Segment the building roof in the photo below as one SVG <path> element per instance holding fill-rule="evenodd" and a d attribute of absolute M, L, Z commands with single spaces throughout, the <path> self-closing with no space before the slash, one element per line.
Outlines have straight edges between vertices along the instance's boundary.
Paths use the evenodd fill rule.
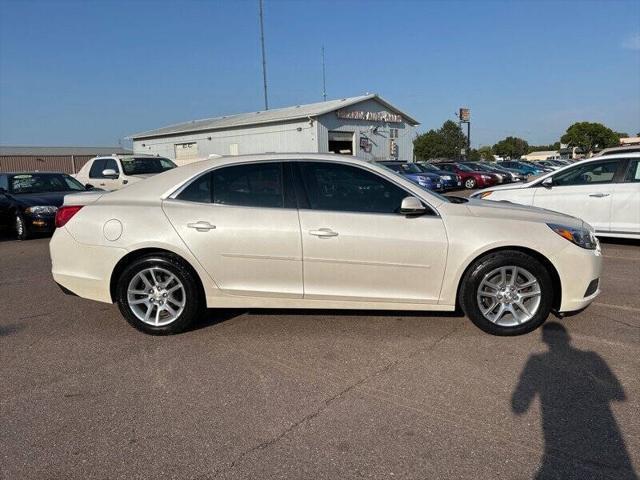
<path fill-rule="evenodd" d="M 547 155 L 549 156 L 558 154 L 558 151 L 556 150 L 552 150 L 554 151 L 536 151 L 530 152 L 524 156 L 529 155 L 535 156 L 542 155 Z"/>
<path fill-rule="evenodd" d="M 131 152 L 118 146 L 114 147 L 89 147 L 83 146 L 79 147 L 39 146 L 0 146 L 0 156 L 57 156 L 84 155 L 109 155 L 113 153 L 123 154 Z"/>
<path fill-rule="evenodd" d="M 197 120 L 172 125 L 131 135 L 130 139 L 140 139 L 175 135 L 200 131 L 218 130 L 259 124 L 279 122 L 315 117 L 347 107 L 371 99 L 375 99 L 391 111 L 401 115 L 412 125 L 418 125 L 418 122 L 386 101 L 376 94 L 369 94 L 360 96 L 340 99 L 276 109 Z"/>

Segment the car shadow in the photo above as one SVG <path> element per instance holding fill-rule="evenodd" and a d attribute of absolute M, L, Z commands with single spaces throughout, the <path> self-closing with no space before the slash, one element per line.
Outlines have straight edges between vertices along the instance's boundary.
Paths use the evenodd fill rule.
<path fill-rule="evenodd" d="M 343 309 L 339 310 L 325 309 L 283 309 L 207 309 L 206 313 L 190 326 L 186 331 L 194 331 L 220 324 L 246 314 L 255 315 L 270 316 L 296 315 L 301 316 L 352 316 L 387 317 L 464 317 L 464 313 L 456 312 L 416 311 L 374 310 L 347 310 Z"/>
<path fill-rule="evenodd" d="M 539 397 L 545 446 L 541 464 L 535 479 L 577 479 L 606 477 L 620 479 L 637 479 L 620 430 L 610 406 L 613 401 L 625 402 L 626 396 L 623 387 L 606 363 L 597 353 L 578 349 L 572 346 L 570 337 L 564 326 L 556 322 L 544 324 L 542 331 L 542 341 L 548 345 L 548 352 L 530 355 L 511 398 L 512 411 L 517 415 L 524 414 L 530 407 L 535 397 Z"/>

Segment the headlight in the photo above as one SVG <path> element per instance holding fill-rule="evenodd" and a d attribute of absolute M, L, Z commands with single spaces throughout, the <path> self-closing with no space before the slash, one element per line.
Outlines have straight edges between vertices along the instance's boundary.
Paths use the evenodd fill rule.
<path fill-rule="evenodd" d="M 593 231 L 586 228 L 577 228 L 554 224 L 547 224 L 554 232 L 575 244 L 585 249 L 594 250 L 599 249 L 599 243 Z"/>
<path fill-rule="evenodd" d="M 445 175 L 441 177 L 443 178 L 441 179 L 447 180 L 451 180 L 451 176 L 447 175 Z"/>
<path fill-rule="evenodd" d="M 25 209 L 26 214 L 41 215 L 53 215 L 57 212 L 58 208 L 54 206 L 33 206 Z"/>
<path fill-rule="evenodd" d="M 484 192 L 480 194 L 480 198 L 483 199 L 489 196 L 494 192 L 491 191 L 486 191 L 488 192 Z"/>
<path fill-rule="evenodd" d="M 492 177 L 488 175 L 481 175 L 481 178 L 485 180 L 491 180 Z"/>

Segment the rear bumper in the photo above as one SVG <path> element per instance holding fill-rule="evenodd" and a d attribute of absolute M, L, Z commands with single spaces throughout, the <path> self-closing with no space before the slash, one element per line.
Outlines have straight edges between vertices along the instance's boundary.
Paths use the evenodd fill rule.
<path fill-rule="evenodd" d="M 56 230 L 50 242 L 50 249 L 53 279 L 62 289 L 78 296 L 102 302 L 112 303 L 110 288 L 111 275 L 117 262 L 127 253 L 125 249 L 101 246 L 92 246 L 78 243 L 64 227 Z"/>
<path fill-rule="evenodd" d="M 560 277 L 562 292 L 561 304 L 558 311 L 562 313 L 580 310 L 588 306 L 601 293 L 600 284 L 602 269 L 602 257 L 599 249 L 595 251 L 583 249 L 570 243 L 566 248 L 550 259 L 556 268 Z M 594 280 L 599 280 L 594 288 Z"/>
<path fill-rule="evenodd" d="M 52 233 L 55 229 L 55 216 L 30 216 L 26 215 L 28 216 L 24 216 L 25 225 L 28 231 L 32 233 Z"/>

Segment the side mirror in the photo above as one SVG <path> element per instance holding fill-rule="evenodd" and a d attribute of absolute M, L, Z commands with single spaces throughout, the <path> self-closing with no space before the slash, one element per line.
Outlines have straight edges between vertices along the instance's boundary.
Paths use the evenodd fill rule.
<path fill-rule="evenodd" d="M 111 178 L 115 178 L 114 179 L 119 177 L 119 174 L 113 169 L 106 169 L 102 171 L 103 178 L 104 177 Z"/>
<path fill-rule="evenodd" d="M 553 184 L 553 178 L 551 177 L 546 177 L 541 183 L 542 186 L 549 189 L 552 188 Z"/>
<path fill-rule="evenodd" d="M 85 185 L 85 190 L 89 191 L 94 190 L 94 186 L 90 184 L 86 184 L 88 185 Z"/>
<path fill-rule="evenodd" d="M 400 209 L 400 213 L 404 215 L 419 215 L 425 213 L 426 209 L 422 203 L 418 198 L 411 196 L 404 198 L 401 203 Z"/>

